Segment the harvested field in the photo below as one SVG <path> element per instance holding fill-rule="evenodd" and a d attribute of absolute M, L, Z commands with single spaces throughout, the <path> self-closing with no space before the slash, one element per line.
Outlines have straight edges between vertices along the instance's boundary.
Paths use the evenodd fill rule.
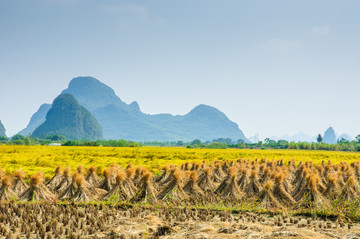
<path fill-rule="evenodd" d="M 307 218 L 296 216 L 275 216 L 259 215 L 252 213 L 232 213 L 227 211 L 186 209 L 163 207 L 142 207 L 120 204 L 115 206 L 100 204 L 60 204 L 38 203 L 31 204 L 25 203 L 11 204 L 0 204 L 0 235 L 4 238 L 135 238 L 266 238 L 360 238 L 360 229 L 358 224 L 345 223 L 336 221 Z"/>
<path fill-rule="evenodd" d="M 219 160 L 195 162 L 186 161 L 179 165 L 165 164 L 157 175 L 147 168 L 130 163 L 126 165 L 111 164 L 100 172 L 95 166 L 60 167 L 53 168 L 51 177 L 46 178 L 41 171 L 28 176 L 21 170 L 11 173 L 0 170 L 0 235 L 6 238 L 250 238 L 358 238 L 360 234 L 360 161 L 335 163 L 329 160 L 315 164 L 311 161 L 258 160 L 238 159 L 223 161 Z"/>

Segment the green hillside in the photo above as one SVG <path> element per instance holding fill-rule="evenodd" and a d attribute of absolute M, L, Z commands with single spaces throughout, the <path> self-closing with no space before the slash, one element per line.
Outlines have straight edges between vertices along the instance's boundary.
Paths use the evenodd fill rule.
<path fill-rule="evenodd" d="M 54 101 L 51 108 L 48 112 L 46 116 L 46 121 L 42 124 L 33 132 L 33 136 L 42 138 L 46 136 L 55 134 L 60 135 L 64 135 L 66 139 L 77 140 L 83 139 L 94 140 L 103 138 L 102 134 L 102 130 L 96 119 L 92 115 L 87 109 L 80 105 L 77 101 L 72 95 L 68 94 L 60 94 Z"/>

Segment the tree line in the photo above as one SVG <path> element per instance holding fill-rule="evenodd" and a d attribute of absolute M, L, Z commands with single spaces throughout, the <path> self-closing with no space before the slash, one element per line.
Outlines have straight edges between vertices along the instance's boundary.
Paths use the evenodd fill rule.
<path fill-rule="evenodd" d="M 222 138 L 216 139 L 211 142 L 207 141 L 203 142 L 197 139 L 186 145 L 186 147 L 201 148 L 228 148 L 251 149 L 288 149 L 311 150 L 317 150 L 340 151 L 350 151 L 354 152 L 359 151 L 360 153 L 360 135 L 358 135 L 355 140 L 349 141 L 344 139 L 338 140 L 337 144 L 329 144 L 322 142 L 322 138 L 318 138 L 317 142 L 289 142 L 285 140 L 280 140 L 276 141 L 269 138 L 267 138 L 263 141 L 259 141 L 258 143 L 246 143 L 241 140 L 235 142 L 230 139 L 226 138 L 226 139 Z"/>
<path fill-rule="evenodd" d="M 48 145 L 52 143 L 57 143 L 62 146 L 93 146 L 116 147 L 137 147 L 144 146 L 177 147 L 198 148 L 221 149 L 231 148 L 246 149 L 288 149 L 311 150 L 347 151 L 360 152 L 360 134 L 352 142 L 344 139 L 338 140 L 337 144 L 329 144 L 322 142 L 322 138 L 320 134 L 317 138 L 317 142 L 289 142 L 285 140 L 280 140 L 276 141 L 266 137 L 265 141 L 260 141 L 256 143 L 247 143 L 241 139 L 234 141 L 229 138 L 220 138 L 209 141 L 201 141 L 200 139 L 196 139 L 190 142 L 178 141 L 168 141 L 164 142 L 158 141 L 136 142 L 122 139 L 118 140 L 104 140 L 90 141 L 86 139 L 80 140 L 67 140 L 65 136 L 59 135 L 52 135 L 42 138 L 38 138 L 30 136 L 24 136 L 17 134 L 10 138 L 4 136 L 0 136 L 0 144 L 15 145 Z"/>
<path fill-rule="evenodd" d="M 10 138 L 5 137 L 0 135 L 0 144 L 13 145 L 49 145 L 53 143 L 57 143 L 57 145 L 66 146 L 93 146 L 116 147 L 138 147 L 142 145 L 138 143 L 133 141 L 128 141 L 123 139 L 117 140 L 101 140 L 93 141 L 85 139 L 79 140 L 67 140 L 65 136 L 61 135 L 53 135 L 47 136 L 43 138 L 37 138 L 30 135 L 29 136 L 25 136 L 18 134 Z"/>

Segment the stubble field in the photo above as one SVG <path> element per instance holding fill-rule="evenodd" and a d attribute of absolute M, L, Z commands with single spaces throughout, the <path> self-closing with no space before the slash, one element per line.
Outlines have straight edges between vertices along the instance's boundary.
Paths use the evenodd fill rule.
<path fill-rule="evenodd" d="M 360 154 L 356 153 L 292 150 L 244 150 L 230 149 L 222 150 L 150 147 L 128 148 L 20 146 L 0 146 L 0 237 L 9 238 L 360 238 L 360 232 Z"/>

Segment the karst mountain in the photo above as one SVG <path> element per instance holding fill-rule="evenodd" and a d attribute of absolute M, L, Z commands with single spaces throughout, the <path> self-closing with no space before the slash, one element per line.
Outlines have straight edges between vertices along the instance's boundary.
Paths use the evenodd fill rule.
<path fill-rule="evenodd" d="M 50 109 L 46 115 L 46 120 L 38 127 L 37 127 L 33 133 L 33 137 L 45 137 L 49 135 L 64 135 L 67 139 L 76 140 L 80 140 L 85 139 L 92 140 L 103 139 L 101 127 L 95 118 L 87 109 L 80 105 L 76 99 L 72 95 L 68 94 L 60 94 L 54 101 Z"/>
<path fill-rule="evenodd" d="M 102 130 L 102 134 L 105 139 L 122 139 L 138 141 L 175 141 L 179 140 L 188 141 L 195 139 L 199 139 L 204 141 L 219 138 L 230 138 L 234 140 L 242 139 L 246 142 L 249 142 L 236 123 L 231 121 L 224 113 L 213 107 L 202 104 L 198 105 L 187 114 L 183 115 L 159 114 L 152 115 L 143 113 L 136 101 L 128 104 L 121 100 L 115 93 L 113 89 L 93 77 L 77 77 L 70 81 L 68 88 L 62 91 L 62 94 L 68 94 L 73 96 L 77 102 L 91 113 L 100 125 Z M 25 135 L 33 134 L 40 137 L 38 127 L 41 127 L 41 135 L 46 135 L 55 131 L 46 131 L 44 126 L 39 126 L 44 123 L 52 106 L 44 103 L 32 117 L 28 125 L 20 134 Z"/>
<path fill-rule="evenodd" d="M 1 121 L 0 119 L 0 136 L 6 136 L 6 131 L 4 126 Z"/>

